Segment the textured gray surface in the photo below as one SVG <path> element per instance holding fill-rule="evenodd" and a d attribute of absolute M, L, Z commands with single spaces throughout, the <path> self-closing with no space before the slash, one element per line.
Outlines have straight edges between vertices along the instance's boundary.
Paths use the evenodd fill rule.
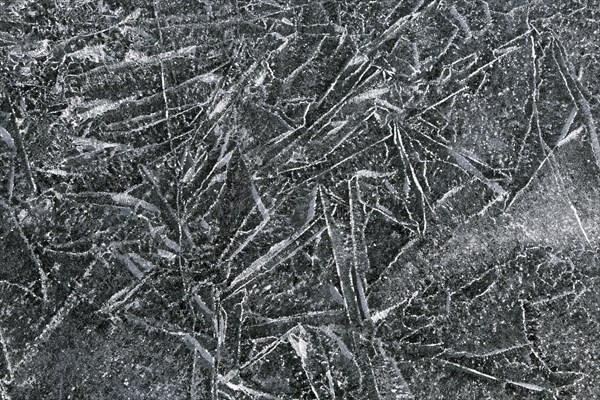
<path fill-rule="evenodd" d="M 600 229 L 600 147 L 598 143 L 600 6 L 596 0 L 485 1 L 481 0 L 345 1 L 226 0 L 38 1 L 0 1 L 0 399 L 600 399 L 598 248 Z"/>

